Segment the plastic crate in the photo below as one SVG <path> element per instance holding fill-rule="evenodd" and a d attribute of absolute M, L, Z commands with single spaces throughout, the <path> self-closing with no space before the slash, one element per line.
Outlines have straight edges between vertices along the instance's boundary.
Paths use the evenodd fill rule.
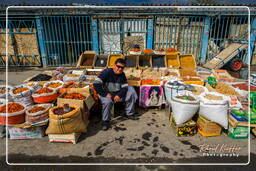
<path fill-rule="evenodd" d="M 195 57 L 191 54 L 184 54 L 179 56 L 180 62 L 180 67 L 183 69 L 195 69 L 197 67 Z"/>

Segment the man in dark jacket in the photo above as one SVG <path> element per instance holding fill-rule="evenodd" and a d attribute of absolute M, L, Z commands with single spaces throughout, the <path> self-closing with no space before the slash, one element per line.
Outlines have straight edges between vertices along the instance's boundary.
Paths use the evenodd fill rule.
<path fill-rule="evenodd" d="M 109 68 L 102 71 L 99 75 L 94 86 L 95 89 L 99 95 L 101 103 L 102 103 L 102 128 L 103 130 L 107 130 L 110 126 L 111 113 L 111 109 L 114 103 L 124 101 L 126 102 L 126 107 L 125 109 L 126 113 L 126 117 L 129 119 L 135 120 L 137 119 L 134 114 L 135 112 L 135 103 L 137 99 L 137 95 L 133 87 L 128 85 L 126 77 L 123 71 L 126 63 L 124 59 L 120 58 L 115 61 L 115 64 L 113 68 Z"/>

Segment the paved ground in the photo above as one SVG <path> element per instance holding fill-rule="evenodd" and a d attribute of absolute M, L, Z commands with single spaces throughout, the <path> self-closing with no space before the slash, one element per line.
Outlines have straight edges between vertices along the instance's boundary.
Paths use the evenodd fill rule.
<path fill-rule="evenodd" d="M 171 164 L 192 163 L 248 163 L 248 139 L 234 140 L 230 139 L 223 134 L 218 137 L 203 137 L 198 134 L 192 137 L 176 137 L 169 123 L 168 118 L 164 109 L 160 110 L 152 109 L 146 110 L 138 108 L 139 120 L 135 121 L 127 120 L 122 117 L 117 117 L 112 120 L 112 128 L 106 132 L 100 131 L 100 121 L 97 114 L 94 113 L 88 128 L 88 133 L 81 136 L 78 144 L 48 143 L 48 136 L 41 139 L 29 140 L 8 140 L 8 162 L 13 163 L 92 163 L 155 163 Z M 218 156 L 213 157 L 205 156 L 200 149 L 203 145 L 208 145 L 214 147 L 218 145 L 228 147 L 240 147 L 240 150 L 234 152 L 237 156 L 222 157 Z M 14 85 L 19 84 L 23 80 L 31 76 L 42 71 L 33 69 L 34 70 L 21 71 L 17 69 L 9 73 L 9 84 Z M 124 168 L 123 166 L 109 166 L 108 168 L 112 170 L 165 170 L 178 169 L 178 166 L 165 166 L 128 166 Z M 251 136 L 250 140 L 251 146 L 251 161 L 254 161 L 256 156 L 256 144 L 255 137 Z M 82 168 L 102 170 L 106 170 L 105 166 L 85 166 Z M 5 148 L 0 148 L 0 157 L 3 163 L 5 159 Z M 5 83 L 5 72 L 0 72 L 0 84 Z M 233 152 L 216 150 L 218 154 L 226 154 L 233 155 Z M 77 170 L 76 166 L 65 167 L 60 167 L 54 166 L 55 169 L 64 169 L 68 168 Z M 42 170 L 46 169 L 46 166 L 35 167 L 26 167 L 26 168 Z M 0 139 L 1 146 L 4 147 L 6 139 Z M 192 170 L 197 168 L 184 166 L 180 169 L 188 168 Z M 18 166 L 9 166 L 9 168 L 17 170 Z M 206 166 L 201 166 L 200 169 L 206 169 Z M 232 169 L 238 169 L 238 166 L 233 166 Z M 250 169 L 256 165 L 250 164 Z M 6 169 L 6 164 L 1 166 Z"/>

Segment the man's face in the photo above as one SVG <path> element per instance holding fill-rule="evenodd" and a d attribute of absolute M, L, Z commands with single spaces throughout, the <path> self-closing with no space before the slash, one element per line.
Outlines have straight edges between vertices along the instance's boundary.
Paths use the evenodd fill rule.
<path fill-rule="evenodd" d="M 120 63 L 119 63 L 115 64 L 115 65 L 113 69 L 114 73 L 117 74 L 122 74 L 124 69 L 125 65 Z"/>

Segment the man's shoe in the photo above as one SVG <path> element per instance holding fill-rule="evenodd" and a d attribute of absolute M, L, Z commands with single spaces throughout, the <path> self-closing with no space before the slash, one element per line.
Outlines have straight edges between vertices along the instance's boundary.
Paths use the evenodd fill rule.
<path fill-rule="evenodd" d="M 109 129 L 110 128 L 110 124 L 109 121 L 102 121 L 102 125 L 101 129 L 105 131 Z"/>
<path fill-rule="evenodd" d="M 132 120 L 138 120 L 139 118 L 134 115 L 125 115 L 126 118 Z"/>

